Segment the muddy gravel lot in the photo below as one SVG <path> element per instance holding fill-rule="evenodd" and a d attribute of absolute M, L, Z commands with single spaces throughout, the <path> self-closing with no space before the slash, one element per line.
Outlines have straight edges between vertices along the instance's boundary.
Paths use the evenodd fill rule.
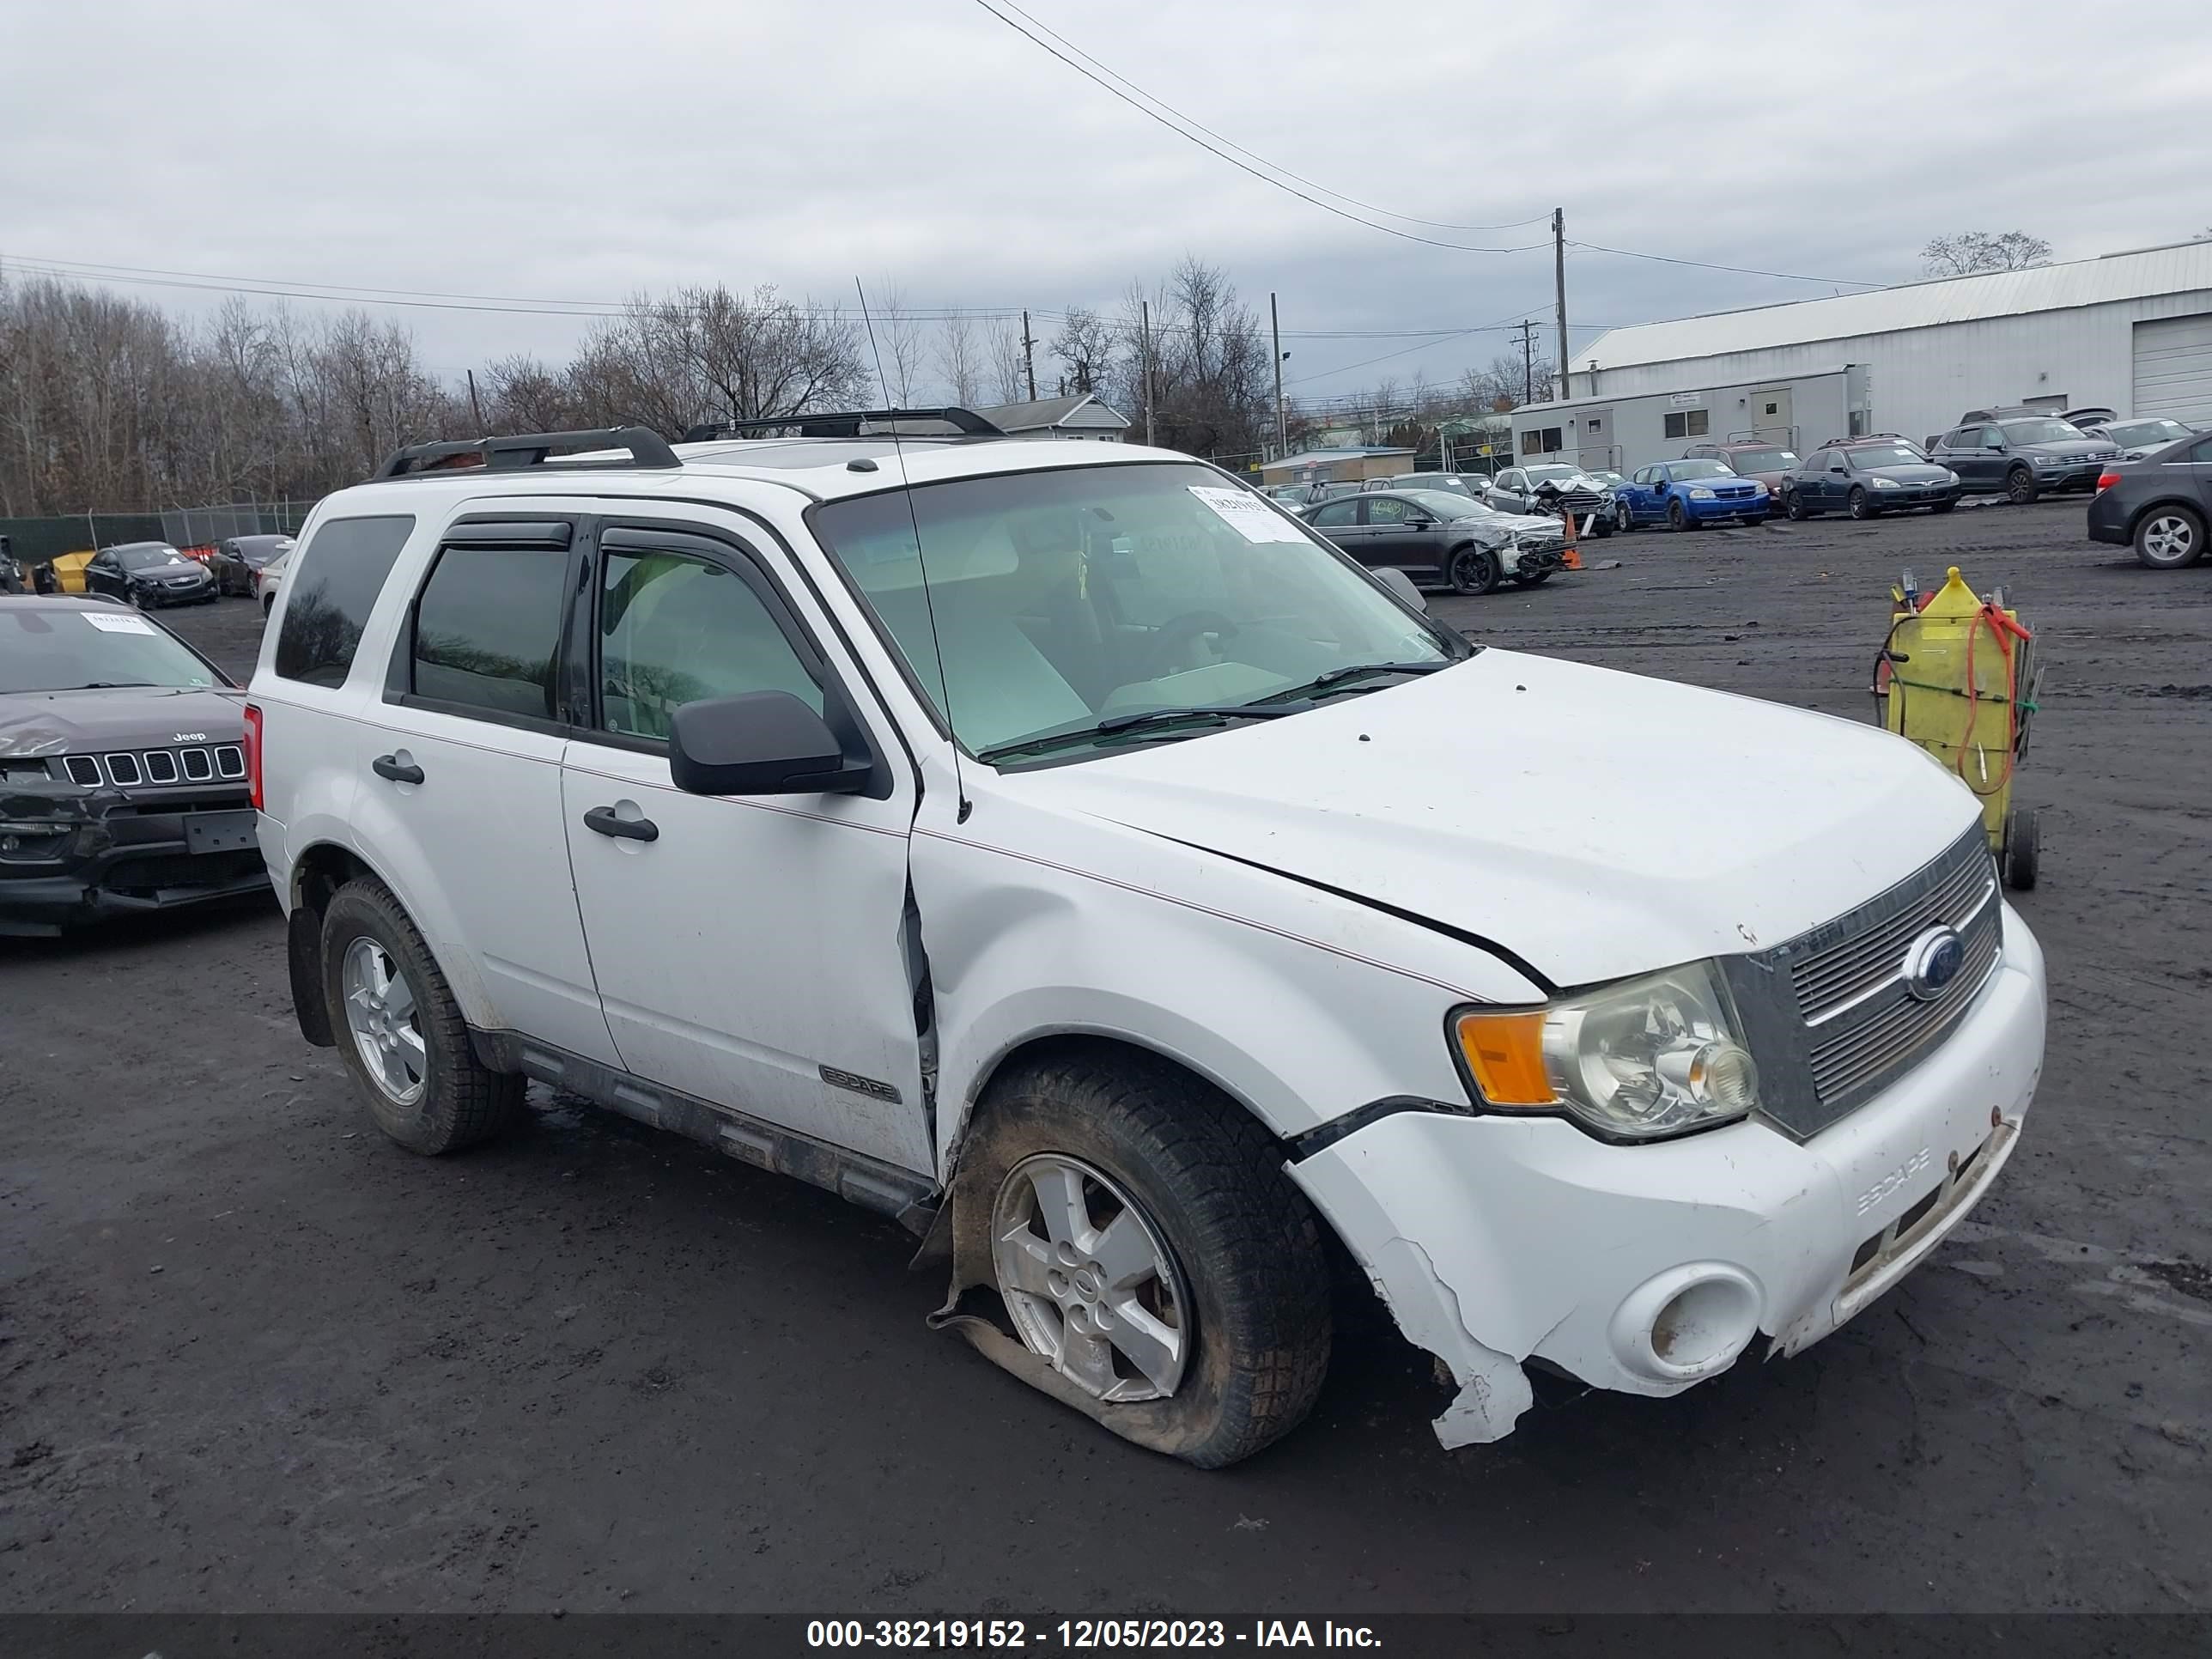
<path fill-rule="evenodd" d="M 1987 1203 L 1923 1270 L 1825 1344 L 1661 1402 L 1593 1395 L 1545 1406 L 1501 1445 L 1443 1453 L 1425 1420 L 1442 1402 L 1425 1362 L 1381 1328 L 1345 1340 L 1317 1414 L 1288 1442 L 1226 1474 L 1203 1474 L 1122 1445 L 922 1324 L 943 1284 L 906 1270 L 912 1242 L 891 1224 L 699 1148 L 550 1097 L 517 1137 L 471 1155 L 428 1162 L 386 1144 L 353 1102 L 337 1060 L 296 1036 L 274 906 L 0 946 L 0 1609 L 1030 1612 L 1279 1611 L 1347 1617 L 1418 1610 L 2202 1610 L 2212 1606 L 2212 1303 L 2206 1200 L 2212 1176 L 2212 568 L 2160 575 L 2082 539 L 2079 500 L 1933 519 L 1615 538 L 1589 550 L 1619 566 L 1438 611 L 1480 638 L 1859 718 L 1897 569 L 2007 585 L 2042 639 L 2050 678 L 2020 793 L 2045 809 L 2042 885 L 2016 902 L 2046 945 L 2053 988 L 2049 1065 L 2020 1153 Z M 175 624 L 242 675 L 259 631 L 251 604 L 233 599 Z"/>

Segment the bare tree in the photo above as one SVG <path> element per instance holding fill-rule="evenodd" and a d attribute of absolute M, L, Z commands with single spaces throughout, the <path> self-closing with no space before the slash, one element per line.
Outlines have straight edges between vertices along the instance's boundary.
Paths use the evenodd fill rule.
<path fill-rule="evenodd" d="M 1949 276 L 2026 269 L 2050 264 L 2052 251 L 2050 243 L 2018 229 L 1998 234 L 1974 230 L 1931 239 L 1921 250 L 1923 271 L 1933 276 Z"/>
<path fill-rule="evenodd" d="M 578 406 L 597 423 L 643 424 L 673 434 L 698 420 L 765 418 L 860 402 L 873 380 L 864 363 L 857 329 L 829 308 L 785 300 L 769 285 L 742 296 L 718 285 L 680 289 L 664 300 L 639 295 L 619 318 L 603 321 L 588 337 L 568 376 Z"/>
<path fill-rule="evenodd" d="M 1068 367 L 1070 392 L 1085 394 L 1097 391 L 1111 367 L 1120 333 L 1113 324 L 1096 311 L 1082 307 L 1069 307 L 1061 327 L 1050 343 L 1049 350 Z"/>
<path fill-rule="evenodd" d="M 879 359 L 878 375 L 892 407 L 910 407 L 919 403 L 919 390 L 926 355 L 921 328 L 904 295 L 896 285 L 887 282 L 871 307 L 875 330 L 874 351 Z"/>
<path fill-rule="evenodd" d="M 970 324 L 966 316 L 953 313 L 939 328 L 935 359 L 939 375 L 949 389 L 955 405 L 971 408 L 980 400 L 983 379 L 983 365 Z"/>
<path fill-rule="evenodd" d="M 985 335 L 983 343 L 987 382 L 994 402 L 1005 404 L 1027 399 L 1026 362 L 1020 325 L 1011 318 L 1002 318 L 992 323 Z"/>

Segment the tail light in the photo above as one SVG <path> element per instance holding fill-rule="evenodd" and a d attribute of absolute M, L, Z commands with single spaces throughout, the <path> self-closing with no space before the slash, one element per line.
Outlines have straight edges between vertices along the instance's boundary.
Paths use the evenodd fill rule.
<path fill-rule="evenodd" d="M 264 805 L 263 757 L 263 713 L 258 707 L 248 702 L 243 709 L 245 733 L 244 747 L 251 805 L 257 811 L 264 810 Z"/>
<path fill-rule="evenodd" d="M 2118 471 L 2106 471 L 2100 473 L 2096 487 L 2099 492 L 2113 487 L 2121 480 L 2121 476 Z"/>

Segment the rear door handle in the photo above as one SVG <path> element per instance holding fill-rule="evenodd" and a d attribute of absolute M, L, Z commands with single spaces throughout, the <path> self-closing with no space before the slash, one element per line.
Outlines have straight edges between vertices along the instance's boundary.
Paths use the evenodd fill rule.
<path fill-rule="evenodd" d="M 647 818 L 627 819 L 618 817 L 612 807 L 599 806 L 586 811 L 582 821 L 587 828 L 602 836 L 651 842 L 658 840 L 658 827 Z"/>
<path fill-rule="evenodd" d="M 399 762 L 396 755 L 384 755 L 372 760 L 372 769 L 378 775 L 392 781 L 418 785 L 423 782 L 425 775 L 420 766 Z"/>

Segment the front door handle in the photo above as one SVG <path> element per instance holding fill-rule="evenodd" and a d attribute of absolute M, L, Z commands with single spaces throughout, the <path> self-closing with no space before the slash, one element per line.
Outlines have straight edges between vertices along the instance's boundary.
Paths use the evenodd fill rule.
<path fill-rule="evenodd" d="M 651 842 L 658 840 L 658 827 L 647 818 L 628 819 L 618 817 L 612 807 L 599 806 L 586 810 L 582 821 L 587 828 L 602 836 Z"/>
<path fill-rule="evenodd" d="M 372 762 L 372 769 L 378 775 L 392 781 L 418 785 L 423 782 L 425 775 L 420 766 L 401 763 L 394 754 L 376 757 Z"/>

